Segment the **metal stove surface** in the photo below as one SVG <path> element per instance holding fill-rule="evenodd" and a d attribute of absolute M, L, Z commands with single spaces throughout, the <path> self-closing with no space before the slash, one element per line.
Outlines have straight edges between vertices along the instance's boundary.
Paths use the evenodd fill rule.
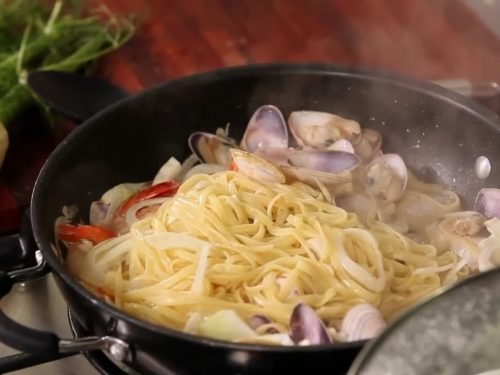
<path fill-rule="evenodd" d="M 3 298 L 0 303 L 6 314 L 19 322 L 34 328 L 55 332 L 61 337 L 72 339 L 73 335 L 68 321 L 67 306 L 63 298 L 59 292 L 51 275 L 22 285 L 16 285 L 10 294 Z M 17 375 L 95 375 L 100 374 L 82 354 L 73 356 L 29 368 L 9 373 Z M 15 354 L 16 351 L 0 343 L 0 356 Z"/>

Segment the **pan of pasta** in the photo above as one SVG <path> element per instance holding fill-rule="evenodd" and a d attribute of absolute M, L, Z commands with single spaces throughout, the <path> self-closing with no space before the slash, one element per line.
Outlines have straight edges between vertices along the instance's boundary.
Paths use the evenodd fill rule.
<path fill-rule="evenodd" d="M 225 69 L 175 80 L 109 106 L 79 127 L 53 152 L 36 181 L 31 210 L 32 227 L 44 262 L 54 276 L 74 317 L 93 337 L 68 341 L 50 333 L 30 330 L 3 316 L 0 320 L 0 338 L 18 349 L 46 353 L 99 349 L 140 374 L 190 373 L 205 374 L 315 372 L 345 373 L 364 344 L 374 339 L 418 304 L 476 274 L 496 268 L 500 259 L 500 174 L 495 169 L 500 158 L 499 127 L 495 115 L 466 98 L 428 83 L 385 73 L 313 64 L 276 64 Z"/>

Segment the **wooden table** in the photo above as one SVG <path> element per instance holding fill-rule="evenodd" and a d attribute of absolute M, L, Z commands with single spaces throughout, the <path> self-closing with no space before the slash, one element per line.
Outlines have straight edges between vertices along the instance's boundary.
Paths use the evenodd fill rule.
<path fill-rule="evenodd" d="M 173 78 L 222 67 L 265 62 L 288 61 L 331 62 L 387 70 L 425 79 L 464 77 L 473 80 L 488 80 L 500 82 L 500 42 L 482 22 L 459 0 L 177 0 L 91 0 L 85 5 L 90 8 L 104 2 L 113 12 L 137 14 L 141 22 L 140 30 L 131 42 L 99 63 L 96 74 L 120 85 L 132 93 Z M 71 130 L 71 126 L 59 127 L 55 133 L 38 128 L 35 120 L 31 120 L 12 136 L 12 144 L 5 164 L 0 174 L 0 233 L 18 229 L 21 210 L 28 205 L 31 191 L 37 174 L 47 156 L 64 134 Z M 483 0 L 491 3 L 499 0 Z"/>

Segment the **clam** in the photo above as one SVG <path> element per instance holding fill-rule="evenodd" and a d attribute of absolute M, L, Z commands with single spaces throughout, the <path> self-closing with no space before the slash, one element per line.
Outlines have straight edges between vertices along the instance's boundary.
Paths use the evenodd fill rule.
<path fill-rule="evenodd" d="M 292 181 L 299 181 L 312 186 L 316 186 L 319 182 L 326 186 L 330 186 L 343 184 L 348 183 L 352 181 L 352 175 L 350 171 L 346 171 L 337 173 L 331 173 L 325 172 L 299 167 L 287 165 L 283 165 L 279 168 L 287 178 Z"/>
<path fill-rule="evenodd" d="M 353 146 L 351 142 L 345 139 L 340 139 L 336 141 L 326 149 L 336 151 L 341 151 L 351 153 L 355 153 Z"/>
<path fill-rule="evenodd" d="M 296 111 L 291 113 L 288 119 L 288 124 L 291 133 L 299 146 L 304 147 L 323 149 L 327 148 L 339 139 L 345 139 L 352 142 L 356 141 L 361 132 L 361 128 L 358 122 L 335 115 L 330 113 L 313 111 Z"/>
<path fill-rule="evenodd" d="M 382 136 L 376 131 L 372 129 L 368 128 L 364 128 L 361 133 L 361 135 L 358 142 L 353 145 L 356 154 L 360 157 L 363 162 L 368 162 L 378 155 L 381 151 L 382 140 Z"/>
<path fill-rule="evenodd" d="M 475 201 L 474 210 L 483 214 L 488 218 L 500 218 L 500 189 L 494 188 L 482 188 L 478 193 Z"/>
<path fill-rule="evenodd" d="M 255 152 L 259 149 L 276 148 L 287 148 L 288 144 L 288 132 L 286 123 L 280 110 L 276 107 L 272 105 L 265 105 L 260 107 L 255 111 L 248 124 L 242 139 L 240 146 L 245 150 L 251 152 Z"/>
<path fill-rule="evenodd" d="M 274 165 L 256 155 L 246 151 L 232 148 L 230 151 L 236 170 L 241 173 L 264 182 L 283 183 L 286 181 L 284 174 Z"/>
<path fill-rule="evenodd" d="M 188 144 L 191 150 L 202 163 L 213 164 L 229 167 L 231 160 L 231 155 L 229 151 L 232 148 L 236 147 L 234 141 L 229 138 L 205 132 L 196 132 L 191 134 L 188 140 Z"/>
<path fill-rule="evenodd" d="M 296 305 L 292 313 L 290 320 L 290 336 L 295 344 L 300 345 L 317 345 L 331 343 L 331 338 L 325 325 L 313 309 L 308 304 L 301 303 Z"/>
<path fill-rule="evenodd" d="M 455 233 L 461 236 L 470 236 L 475 235 L 481 231 L 484 227 L 484 223 L 486 219 L 483 215 L 477 212 L 473 211 L 462 211 L 446 214 L 440 221 L 439 226 L 443 229 L 447 231 Z"/>
<path fill-rule="evenodd" d="M 267 148 L 262 148 L 258 149 L 253 153 L 264 159 L 277 166 L 284 165 L 288 164 L 288 155 L 294 150 L 287 148 L 282 148 L 271 147 Z"/>
<path fill-rule="evenodd" d="M 477 244 L 473 237 L 483 230 L 484 226 L 485 216 L 474 211 L 461 211 L 450 213 L 445 215 L 438 221 L 432 224 L 426 228 L 426 234 L 429 239 L 431 244 L 435 246 L 439 253 L 449 249 L 458 255 L 463 258 L 473 256 L 477 257 Z"/>
<path fill-rule="evenodd" d="M 265 324 L 268 324 L 272 322 L 267 316 L 260 314 L 255 314 L 250 317 L 249 322 L 250 327 L 255 330 L 256 329 L 261 326 Z"/>
<path fill-rule="evenodd" d="M 264 325 L 272 323 L 271 319 L 264 315 L 260 314 L 255 314 L 250 317 L 249 322 L 250 327 L 255 330 Z M 280 332 L 275 328 L 271 327 L 266 329 L 266 333 L 271 334 L 275 334 Z"/>
<path fill-rule="evenodd" d="M 394 202 L 400 199 L 405 191 L 408 180 L 408 175 L 406 166 L 402 158 L 396 154 L 385 154 L 376 158 L 367 166 L 365 178 L 366 182 L 365 184 L 367 192 L 372 196 L 388 202 Z"/>
<path fill-rule="evenodd" d="M 290 151 L 287 156 L 290 165 L 298 167 L 310 169 L 323 172 L 333 173 L 338 173 L 352 170 L 358 166 L 360 162 L 360 160 L 358 156 L 352 153 L 342 151 L 326 150 L 300 150 L 298 151 Z"/>
<path fill-rule="evenodd" d="M 284 175 L 290 179 L 300 181 L 312 185 L 316 185 L 318 181 L 326 185 L 333 185 L 350 182 L 352 178 L 350 171 L 358 166 L 360 162 L 359 158 L 354 154 L 342 151 L 322 150 L 299 150 L 288 148 L 271 148 L 257 150 L 255 154 L 240 150 L 233 149 L 231 152 L 239 171 L 255 178 L 270 182 L 281 182 L 282 180 L 279 174 Z"/>
<path fill-rule="evenodd" d="M 374 338 L 384 330 L 386 326 L 386 324 L 379 310 L 370 304 L 364 303 L 353 306 L 348 312 L 347 312 L 341 323 L 341 334 L 345 337 L 346 341 L 359 341 Z"/>
<path fill-rule="evenodd" d="M 290 151 L 287 156 L 289 165 L 281 165 L 279 166 L 283 173 L 291 180 L 297 180 L 309 184 L 315 185 L 318 181 L 326 185 L 336 185 L 352 181 L 352 176 L 350 172 L 359 165 L 360 161 L 358 156 L 348 152 L 329 150 L 297 150 L 295 151 Z"/>

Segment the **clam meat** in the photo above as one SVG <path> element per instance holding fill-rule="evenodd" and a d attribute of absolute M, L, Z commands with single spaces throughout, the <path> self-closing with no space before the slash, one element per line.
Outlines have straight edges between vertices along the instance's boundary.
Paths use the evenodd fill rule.
<path fill-rule="evenodd" d="M 361 133 L 361 128 L 358 122 L 348 119 L 330 113 L 313 111 L 296 111 L 291 113 L 288 119 L 288 125 L 291 133 L 297 143 L 301 147 L 307 147 L 321 149 L 325 149 L 332 145 L 336 140 L 345 139 L 351 142 L 355 142 Z"/>

